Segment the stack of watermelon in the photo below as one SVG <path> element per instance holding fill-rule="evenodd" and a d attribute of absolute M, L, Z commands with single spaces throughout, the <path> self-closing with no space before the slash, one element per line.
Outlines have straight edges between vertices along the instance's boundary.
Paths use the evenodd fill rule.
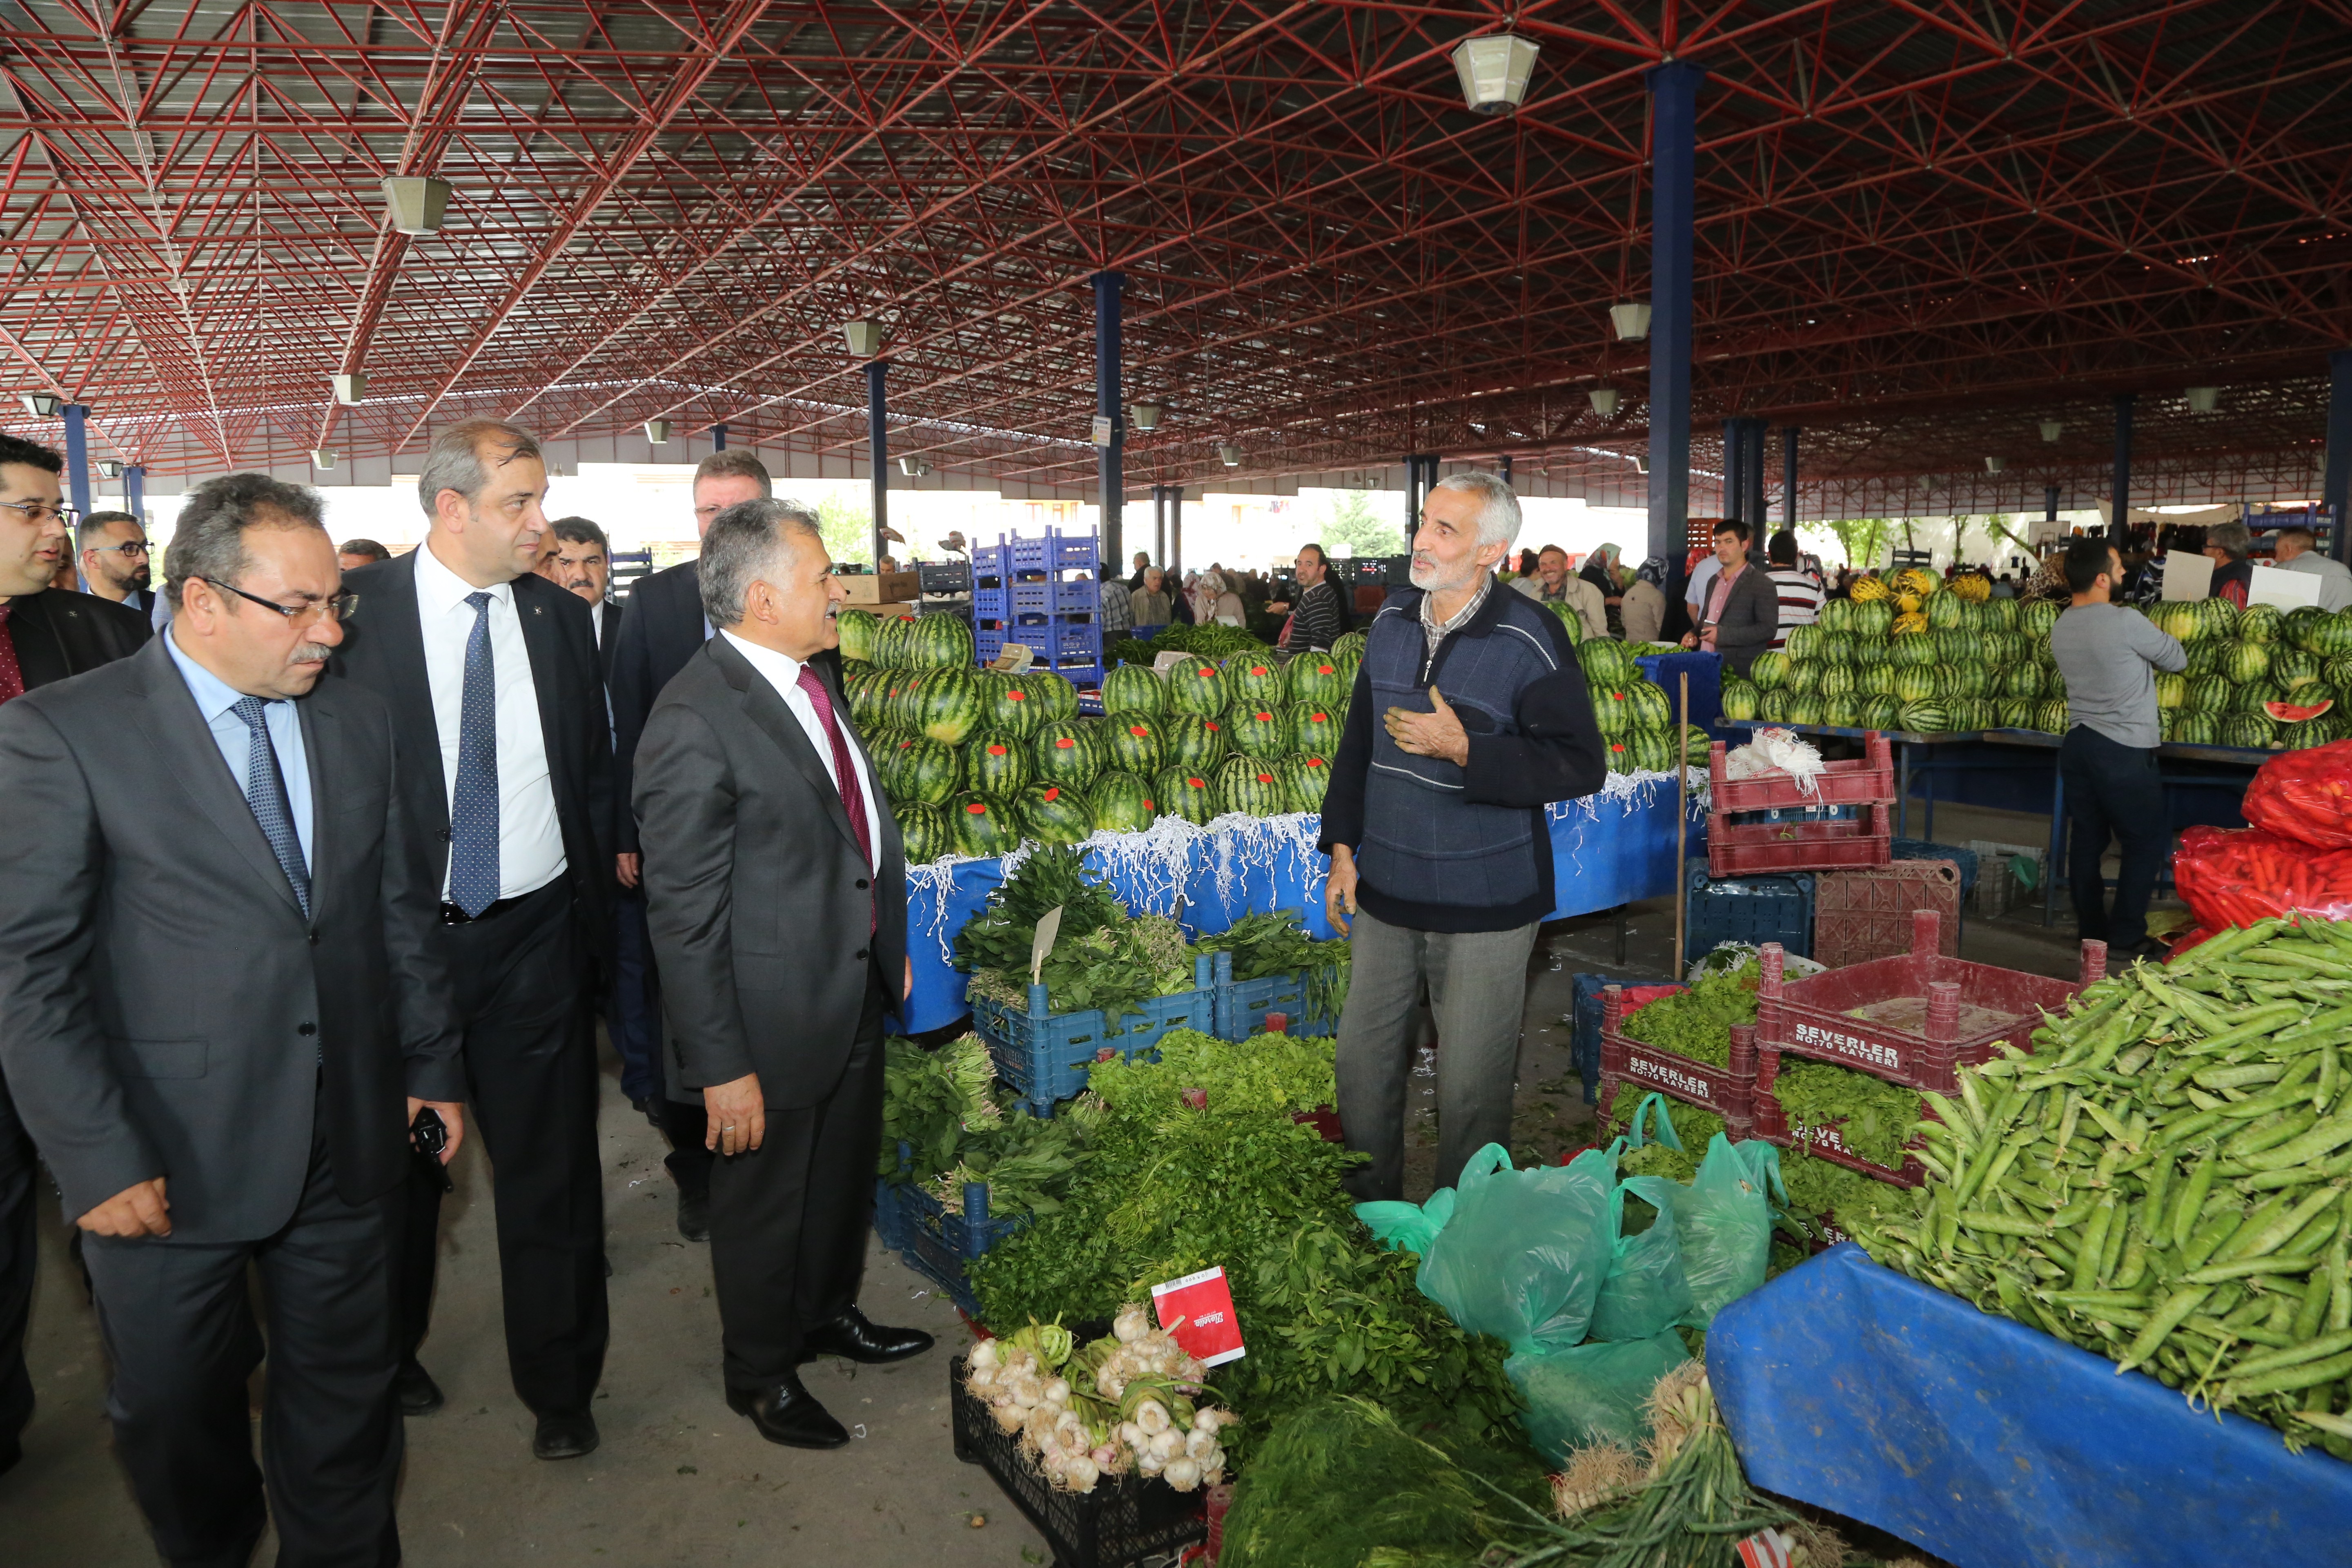
<path fill-rule="evenodd" d="M 1664 689 L 1648 679 L 1636 662 L 1636 652 L 1622 641 L 1592 638 L 1577 644 L 1577 656 L 1584 672 L 1597 721 L 1608 751 L 1609 772 L 1623 773 L 1671 772 L 1677 765 L 1704 767 L 1707 764 L 1709 738 L 1703 728 L 1693 725 L 1677 733 L 1673 702 Z"/>
<path fill-rule="evenodd" d="M 2352 616 L 2305 605 L 2285 613 L 2263 605 L 2241 612 L 2223 600 L 2160 603 L 2148 606 L 2149 619 L 2181 642 L 2189 660 L 2182 674 L 2157 676 L 2157 693 L 2167 742 L 2279 750 L 2323 744 L 2352 736 L 2352 715 L 2344 703 L 2352 691 Z"/>

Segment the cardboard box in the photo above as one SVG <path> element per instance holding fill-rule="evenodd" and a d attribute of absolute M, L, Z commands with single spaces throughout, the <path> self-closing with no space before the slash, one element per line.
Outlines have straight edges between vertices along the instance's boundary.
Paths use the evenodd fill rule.
<path fill-rule="evenodd" d="M 866 605 L 912 601 L 919 595 L 919 578 L 918 574 L 902 572 L 879 574 L 845 574 L 838 578 L 847 591 L 848 602 L 854 605 Z"/>

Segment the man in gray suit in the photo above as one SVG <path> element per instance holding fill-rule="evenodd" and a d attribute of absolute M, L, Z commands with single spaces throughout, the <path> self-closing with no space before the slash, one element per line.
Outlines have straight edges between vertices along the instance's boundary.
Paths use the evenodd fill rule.
<path fill-rule="evenodd" d="M 789 500 L 751 500 L 722 511 L 706 533 L 698 576 L 702 606 L 719 634 L 693 654 L 651 710 L 636 756 L 633 791 L 651 938 L 662 979 L 670 1094 L 700 1096 L 707 1111 L 706 1144 L 720 1155 L 710 1177 L 709 1226 L 728 1402 L 772 1442 L 803 1447 L 839 1447 L 848 1434 L 803 1385 L 796 1368 L 823 1353 L 876 1364 L 928 1351 L 929 1334 L 871 1324 L 856 1308 L 881 1128 L 883 1021 L 888 989 L 909 990 L 902 842 L 837 686 L 816 659 L 838 643 L 836 615 L 845 599 L 811 510 Z"/>
<path fill-rule="evenodd" d="M 131 658 L 30 692 L 0 711 L 0 1063 L 81 1232 L 113 1374 L 108 1403 L 119 1449 L 162 1556 L 174 1564 L 243 1564 L 265 1527 L 264 1472 L 253 1459 L 247 1388 L 264 1345 L 248 1302 L 247 1269 L 257 1268 L 266 1304 L 269 1372 L 261 1449 L 284 1567 L 397 1563 L 393 1494 L 402 1455 L 389 1249 L 414 1117 L 427 1104 L 461 1137 L 457 1039 L 427 938 L 437 903 L 433 871 L 399 807 L 392 719 L 378 698 L 348 683 L 318 685 L 350 607 L 315 494 L 256 473 L 211 480 L 190 496 L 166 560 L 171 626 Z"/>

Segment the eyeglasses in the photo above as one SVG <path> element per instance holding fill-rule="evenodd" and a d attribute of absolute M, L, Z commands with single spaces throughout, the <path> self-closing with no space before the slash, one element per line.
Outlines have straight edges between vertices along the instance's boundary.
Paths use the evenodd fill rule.
<path fill-rule="evenodd" d="M 98 553 L 119 553 L 126 558 L 150 554 L 150 545 L 143 541 L 132 541 L 111 546 L 91 546 L 91 552 Z"/>
<path fill-rule="evenodd" d="M 344 620 L 355 612 L 360 598 L 357 594 L 342 594 L 299 605 L 290 606 L 256 595 L 215 579 L 205 577 L 199 579 L 218 589 L 276 613 L 290 623 L 305 621 Z"/>
<path fill-rule="evenodd" d="M 79 513 L 70 506 L 35 502 L 0 501 L 0 507 L 18 512 L 26 521 L 38 524 L 52 521 L 62 521 L 69 526 L 78 521 Z"/>

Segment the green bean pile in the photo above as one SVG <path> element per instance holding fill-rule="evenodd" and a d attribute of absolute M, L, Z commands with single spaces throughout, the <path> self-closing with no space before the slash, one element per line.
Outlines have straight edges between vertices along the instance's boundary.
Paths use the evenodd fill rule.
<path fill-rule="evenodd" d="M 2303 920 L 2227 931 L 2161 966 L 2144 962 L 2093 985 L 2033 1036 L 2036 1050 L 1959 1071 L 1957 1099 L 1929 1093 L 1927 1177 L 1910 1212 L 1864 1217 L 1846 1227 L 1880 1263 L 2158 1379 L 2217 1409 L 2232 1409 L 2281 1427 L 2292 1447 L 2312 1440 L 2351 1459 L 2352 1246 L 2352 1080 L 2343 1057 L 2352 1047 L 2352 923 Z"/>

